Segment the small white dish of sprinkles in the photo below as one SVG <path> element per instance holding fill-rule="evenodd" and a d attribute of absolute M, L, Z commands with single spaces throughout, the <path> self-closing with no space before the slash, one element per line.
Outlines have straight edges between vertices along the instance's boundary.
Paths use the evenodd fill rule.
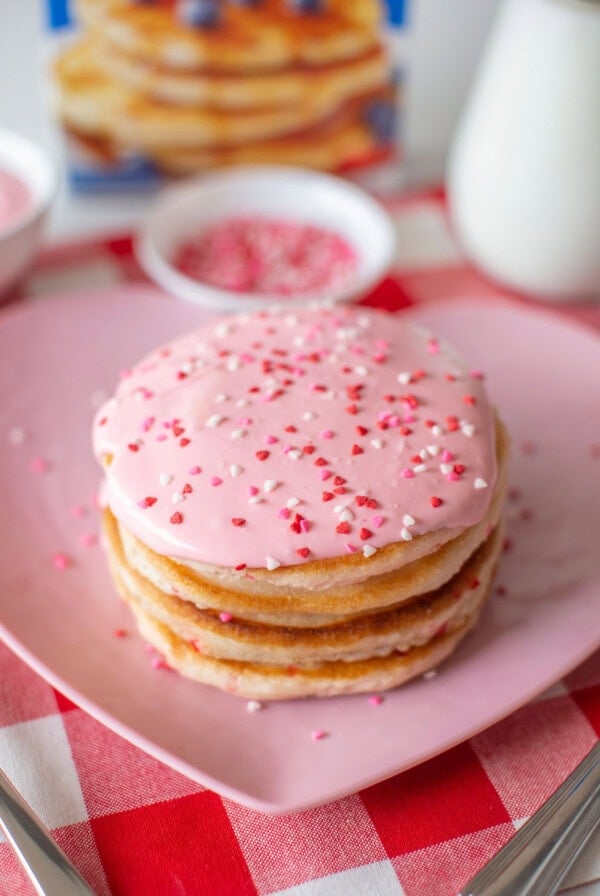
<path fill-rule="evenodd" d="M 165 188 L 159 195 L 142 224 L 136 242 L 137 259 L 150 278 L 174 297 L 220 311 L 244 311 L 283 301 L 290 305 L 327 298 L 332 301 L 351 301 L 373 288 L 391 268 L 395 250 L 395 233 L 391 219 L 381 205 L 355 185 L 332 175 L 284 166 L 251 166 L 204 176 Z"/>

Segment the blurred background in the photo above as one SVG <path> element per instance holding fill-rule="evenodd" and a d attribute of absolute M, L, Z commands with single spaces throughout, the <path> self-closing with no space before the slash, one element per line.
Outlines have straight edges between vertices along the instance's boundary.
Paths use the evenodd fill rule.
<path fill-rule="evenodd" d="M 461 105 L 473 76 L 498 0 L 392 0 L 384 4 L 385 39 L 389 44 L 395 78 L 401 80 L 397 133 L 400 149 L 392 163 L 363 177 L 369 186 L 386 188 L 393 183 L 420 185 L 439 180 L 443 175 L 449 144 Z M 49 65 L 58 45 L 69 36 L 72 13 L 69 0 L 22 0 L 16 3 L 5 0 L 2 5 L 3 27 L 0 31 L 0 55 L 3 65 L 3 75 L 0 79 L 0 124 L 30 138 L 51 152 L 54 158 L 64 161 L 62 137 L 49 111 Z M 63 176 L 59 200 L 55 205 L 50 225 L 50 239 L 130 224 L 147 205 L 148 197 L 143 195 L 81 196 L 67 190 Z"/>

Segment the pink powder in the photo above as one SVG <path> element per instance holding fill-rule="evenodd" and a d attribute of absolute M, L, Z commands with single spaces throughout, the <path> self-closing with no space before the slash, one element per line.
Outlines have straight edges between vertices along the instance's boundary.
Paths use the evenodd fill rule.
<path fill-rule="evenodd" d="M 357 256 L 353 247 L 339 234 L 314 226 L 283 220 L 254 217 L 237 217 L 219 223 L 182 245 L 175 258 L 175 266 L 188 277 L 201 282 L 224 290 L 280 296 L 305 295 L 315 294 L 342 286 L 350 280 L 357 267 Z"/>

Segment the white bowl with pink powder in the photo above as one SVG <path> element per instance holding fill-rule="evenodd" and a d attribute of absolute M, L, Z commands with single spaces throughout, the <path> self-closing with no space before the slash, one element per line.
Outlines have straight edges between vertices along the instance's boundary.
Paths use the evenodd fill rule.
<path fill-rule="evenodd" d="M 394 227 L 383 207 L 359 188 L 340 178 L 304 169 L 273 166 L 259 166 L 231 169 L 170 186 L 160 194 L 143 223 L 137 239 L 137 256 L 144 270 L 158 284 L 176 297 L 221 311 L 238 311 L 280 302 L 295 304 L 316 300 L 351 301 L 375 286 L 390 269 L 395 249 Z"/>
<path fill-rule="evenodd" d="M 55 191 L 56 175 L 52 165 L 44 153 L 34 144 L 11 131 L 0 129 L 0 297 L 8 292 L 22 278 L 33 261 L 41 241 L 45 219 Z"/>

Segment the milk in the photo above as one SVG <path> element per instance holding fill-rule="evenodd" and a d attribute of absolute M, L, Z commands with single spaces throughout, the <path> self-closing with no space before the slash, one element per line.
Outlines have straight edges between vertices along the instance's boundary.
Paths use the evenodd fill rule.
<path fill-rule="evenodd" d="M 448 172 L 448 188 L 452 222 L 467 254 L 492 277 L 521 291 L 549 299 L 600 296 L 600 3 L 595 0 L 505 0 L 490 38 L 472 94 L 468 102 L 453 145 Z"/>

